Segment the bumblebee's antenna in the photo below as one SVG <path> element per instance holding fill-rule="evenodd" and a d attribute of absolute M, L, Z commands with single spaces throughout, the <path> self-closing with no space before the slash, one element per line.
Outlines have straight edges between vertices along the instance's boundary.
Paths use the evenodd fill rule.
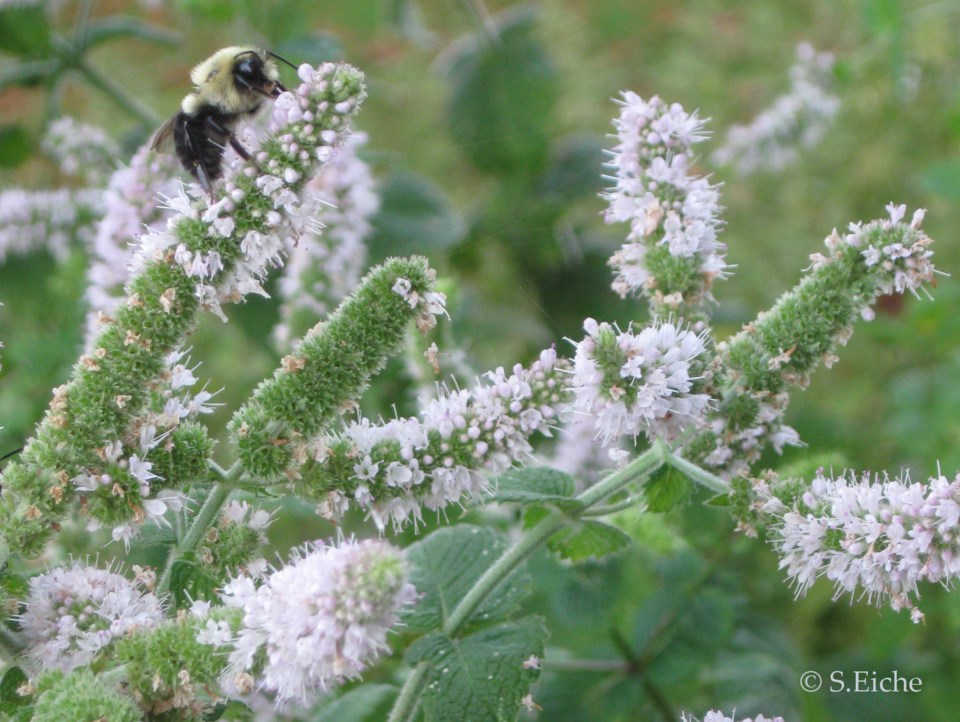
<path fill-rule="evenodd" d="M 286 59 L 279 55 L 271 51 L 267 50 L 265 52 L 270 56 L 286 64 L 295 70 L 298 70 L 298 67 Z"/>

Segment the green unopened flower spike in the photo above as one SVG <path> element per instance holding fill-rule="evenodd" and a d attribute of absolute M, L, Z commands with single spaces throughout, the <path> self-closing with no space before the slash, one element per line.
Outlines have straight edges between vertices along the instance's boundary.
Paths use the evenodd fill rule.
<path fill-rule="evenodd" d="M 852 336 L 852 323 L 859 317 L 873 318 L 872 305 L 880 294 L 916 292 L 925 283 L 933 283 L 935 271 L 928 246 L 933 242 L 921 229 L 924 211 L 916 210 L 909 224 L 902 222 L 906 207 L 888 204 L 889 219 L 850 225 L 848 234 L 841 235 L 835 230 L 825 241 L 829 254 L 813 254 L 811 271 L 797 287 L 783 295 L 774 306 L 726 342 L 718 344 L 719 364 L 713 375 L 717 381 L 718 409 L 708 420 L 710 430 L 700 435 L 684 453 L 689 459 L 702 461 L 711 471 L 729 477 L 745 474 L 768 442 L 779 452 L 783 445 L 800 443 L 796 432 L 782 422 L 790 387 L 806 387 L 810 374 L 822 360 L 828 367 L 837 359 L 833 352 Z"/>
<path fill-rule="evenodd" d="M 435 324 L 435 316 L 444 312 L 444 296 L 434 290 L 435 274 L 423 257 L 390 259 L 370 272 L 358 288 L 326 322 L 317 325 L 302 341 L 295 352 L 285 358 L 273 377 L 261 383 L 247 403 L 234 415 L 230 428 L 240 452 L 241 463 L 249 473 L 267 482 L 277 480 L 286 474 L 294 478 L 298 467 L 306 461 L 306 444 L 332 421 L 353 405 L 373 374 L 382 369 L 389 357 L 401 349 L 408 324 L 415 320 L 420 329 L 426 331 Z"/>
<path fill-rule="evenodd" d="M 201 720 L 212 704 L 222 700 L 217 683 L 227 664 L 234 631 L 240 627 L 241 614 L 239 610 L 213 606 L 208 602 L 196 601 L 188 611 L 183 611 L 154 628 L 129 635 L 117 644 L 117 658 L 123 665 L 131 691 L 143 707 L 157 714 L 159 719 Z"/>
<path fill-rule="evenodd" d="M 97 490 L 105 503 L 99 518 L 114 526 L 145 519 L 143 487 L 157 476 L 139 453 L 135 458 L 122 452 L 134 445 L 134 421 L 149 403 L 152 383 L 163 374 L 167 355 L 175 350 L 192 327 L 201 306 L 222 315 L 220 302 L 241 300 L 245 293 L 258 291 L 269 266 L 280 264 L 285 238 L 308 231 L 310 223 L 298 213 L 299 191 L 344 139 L 364 93 L 361 73 L 346 64 L 300 67 L 301 86 L 275 100 L 272 120 L 259 151 L 249 162 L 237 158 L 227 170 L 222 199 L 202 208 L 183 191 L 167 202 L 175 213 L 164 231 L 153 231 L 142 236 L 133 267 L 136 274 L 127 286 L 128 300 L 112 317 L 101 317 L 103 328 L 76 365 L 69 383 L 56 389 L 47 415 L 22 455 L 22 463 L 11 466 L 4 475 L 0 531 L 12 545 L 28 553 L 38 551 L 77 490 Z"/>
<path fill-rule="evenodd" d="M 141 722 L 144 718 L 141 710 L 132 697 L 120 691 L 119 687 L 86 668 L 82 668 L 68 674 L 56 671 L 45 674 L 38 680 L 37 687 L 38 692 L 31 720 L 35 722 L 62 722 L 66 720 L 106 720 L 110 722 Z"/>
<path fill-rule="evenodd" d="M 266 530 L 272 520 L 270 514 L 263 510 L 250 507 L 246 502 L 231 501 L 223 509 L 217 523 L 208 529 L 196 551 L 196 556 L 202 565 L 206 576 L 221 583 L 242 571 L 252 576 L 266 569 L 267 563 L 260 554 L 267 542 Z"/>

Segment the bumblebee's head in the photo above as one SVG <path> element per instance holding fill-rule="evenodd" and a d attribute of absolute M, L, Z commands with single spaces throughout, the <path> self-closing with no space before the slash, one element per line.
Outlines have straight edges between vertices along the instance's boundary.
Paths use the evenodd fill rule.
<path fill-rule="evenodd" d="M 190 76 L 195 86 L 194 92 L 183 101 L 182 109 L 189 114 L 206 105 L 213 105 L 230 114 L 248 113 L 256 110 L 264 98 L 275 98 L 285 91 L 275 59 L 288 62 L 272 53 L 255 47 L 232 46 L 222 49 L 193 69 Z"/>
<path fill-rule="evenodd" d="M 254 92 L 264 96 L 275 98 L 286 90 L 279 82 L 279 72 L 276 64 L 270 56 L 264 51 L 253 49 L 249 49 L 236 54 L 233 59 L 232 76 L 239 92 Z"/>

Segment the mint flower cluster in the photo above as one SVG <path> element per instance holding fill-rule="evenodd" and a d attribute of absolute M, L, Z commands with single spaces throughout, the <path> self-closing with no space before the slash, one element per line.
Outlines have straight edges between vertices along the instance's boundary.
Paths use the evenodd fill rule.
<path fill-rule="evenodd" d="M 771 717 L 766 717 L 762 714 L 755 717 L 748 717 L 737 720 L 735 716 L 729 716 L 718 710 L 709 710 L 700 721 L 691 715 L 685 714 L 681 714 L 681 722 L 785 722 L 783 716 Z"/>
<path fill-rule="evenodd" d="M 173 260 L 194 283 L 193 292 L 200 304 L 225 320 L 221 303 L 238 301 L 251 292 L 266 295 L 261 285 L 270 267 L 281 267 L 285 254 L 285 239 L 297 239 L 312 227 L 309 217 L 302 212 L 300 192 L 322 163 L 328 162 L 347 136 L 349 118 L 355 113 L 363 97 L 359 73 L 330 63 L 316 70 L 304 64 L 298 72 L 303 83 L 295 93 L 285 93 L 276 100 L 265 140 L 251 162 L 236 156 L 226 168 L 223 198 L 202 208 L 195 207 L 191 196 L 182 190 L 167 202 L 178 215 L 170 231 L 150 233 L 141 238 L 138 254 L 133 265 L 134 272 L 171 251 Z M 205 243 L 195 243 L 192 235 L 198 231 L 205 237 Z M 200 193 L 194 184 L 191 192 Z"/>
<path fill-rule="evenodd" d="M 58 567 L 30 579 L 25 611 L 18 620 L 27 644 L 26 655 L 36 665 L 36 669 L 55 669 L 66 671 L 91 663 L 99 654 L 117 640 L 135 632 L 141 632 L 156 626 L 165 619 L 163 604 L 153 593 L 143 590 L 117 572 L 76 563 L 70 566 Z"/>
<path fill-rule="evenodd" d="M 833 477 L 820 470 L 806 489 L 797 490 L 794 484 L 755 484 L 753 505 L 767 517 L 772 543 L 782 558 L 781 565 L 800 595 L 805 594 L 816 579 L 824 576 L 835 584 L 836 597 L 846 594 L 879 605 L 886 604 L 895 610 L 908 609 L 914 622 L 922 621 L 923 614 L 915 605 L 921 580 L 952 587 L 960 574 L 960 551 L 957 541 L 960 524 L 960 474 L 953 481 L 943 476 L 929 478 L 927 483 L 911 483 L 907 475 L 894 479 L 864 473 Z"/>
<path fill-rule="evenodd" d="M 923 210 L 916 211 L 908 224 L 904 222 L 906 206 L 888 204 L 889 219 L 851 224 L 846 235 L 834 231 L 825 241 L 827 254 L 812 254 L 810 271 L 796 288 L 784 294 L 774 306 L 732 338 L 717 345 L 718 363 L 714 376 L 718 404 L 708 417 L 709 429 L 685 447 L 685 456 L 727 479 L 746 473 L 768 443 L 778 451 L 786 444 L 799 443 L 797 433 L 783 422 L 791 388 L 805 388 L 811 373 L 821 361 L 829 367 L 836 359 L 835 351 L 853 335 L 852 323 L 860 318 L 872 318 L 872 305 L 881 294 L 916 292 L 935 278 L 930 239 L 922 230 Z"/>
<path fill-rule="evenodd" d="M 364 418 L 350 424 L 341 432 L 320 437 L 311 450 L 311 462 L 304 467 L 298 489 L 321 502 L 321 514 L 337 519 L 354 505 L 366 511 L 381 530 L 390 522 L 397 531 L 409 520 L 415 524 L 422 519 L 422 506 L 436 511 L 489 490 L 489 481 L 480 472 L 493 475 L 529 458 L 533 450 L 529 439 L 536 431 L 547 436 L 567 403 L 566 382 L 569 366 L 549 348 L 528 369 L 516 364 L 509 376 L 502 367 L 485 375 L 485 382 L 468 389 L 441 389 L 438 397 L 426 403 L 419 417 L 400 418 L 375 424 Z"/>
<path fill-rule="evenodd" d="M 609 205 L 604 218 L 607 223 L 623 222 L 631 225 L 627 241 L 609 262 L 617 274 L 612 288 L 620 295 L 643 294 L 649 301 L 654 314 L 666 314 L 681 309 L 689 321 L 699 320 L 712 297 L 711 288 L 714 280 L 726 275 L 725 246 L 716 239 L 719 226 L 718 189 L 705 179 L 691 175 L 690 168 L 694 158 L 693 146 L 706 138 L 702 120 L 694 113 L 687 113 L 678 103 L 669 105 L 656 96 L 647 101 L 631 91 L 624 91 L 619 102 L 622 111 L 615 121 L 617 144 L 607 165 L 613 172 L 616 185 L 604 194 Z"/>
<path fill-rule="evenodd" d="M 207 575 L 215 579 L 225 579 L 242 572 L 252 577 L 257 577 L 266 571 L 267 561 L 261 557 L 262 550 L 268 541 L 266 531 L 272 521 L 271 514 L 261 509 L 253 507 L 245 501 L 229 501 L 223 508 L 218 521 L 209 528 L 197 549 L 196 555 Z"/>
<path fill-rule="evenodd" d="M 588 319 L 583 326 L 588 336 L 577 344 L 571 388 L 575 395 L 572 405 L 573 412 L 591 420 L 595 435 L 607 446 L 624 436 L 675 439 L 682 431 L 702 425 L 711 397 L 705 392 L 708 366 L 704 337 L 670 323 L 657 321 L 635 333 L 631 330 L 624 332 L 615 326 Z"/>
<path fill-rule="evenodd" d="M 251 691 L 249 670 L 256 670 L 261 689 L 275 694 L 278 702 L 295 701 L 306 702 L 333 686 L 358 677 L 374 659 L 387 650 L 386 634 L 397 622 L 398 612 L 415 601 L 417 592 L 407 580 L 407 565 L 400 551 L 380 540 L 347 541 L 329 547 L 320 541 L 299 549 L 287 565 L 269 574 L 259 587 L 250 577 L 240 576 L 226 585 L 223 594 L 224 604 L 242 610 L 242 620 L 222 682 L 224 687 L 243 694 Z"/>
<path fill-rule="evenodd" d="M 789 69 L 790 87 L 788 92 L 778 97 L 770 107 L 759 114 L 747 125 L 731 127 L 722 146 L 713 153 L 712 160 L 717 165 L 731 164 L 743 175 L 760 171 L 777 172 L 795 163 L 803 150 L 814 146 L 825 136 L 840 107 L 840 99 L 831 93 L 834 59 L 833 54 L 818 52 L 808 43 L 800 43 L 796 49 L 796 63 Z"/>
<path fill-rule="evenodd" d="M 424 334 L 436 325 L 436 316 L 444 313 L 445 296 L 435 290 L 435 274 L 424 258 L 415 257 L 408 259 L 391 259 L 370 271 L 352 295 L 324 322 L 317 324 L 302 340 L 293 353 L 285 357 L 273 377 L 262 382 L 249 399 L 235 414 L 230 424 L 232 438 L 240 453 L 240 462 L 249 474 L 263 483 L 297 480 L 302 473 L 301 468 L 308 460 L 308 446 L 339 416 L 352 408 L 374 374 L 383 368 L 388 358 L 402 347 L 408 325 L 413 321 Z"/>

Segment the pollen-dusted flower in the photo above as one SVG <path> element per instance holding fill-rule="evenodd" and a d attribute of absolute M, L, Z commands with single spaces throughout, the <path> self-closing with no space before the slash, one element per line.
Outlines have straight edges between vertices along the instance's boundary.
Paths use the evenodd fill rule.
<path fill-rule="evenodd" d="M 276 694 L 278 701 L 307 701 L 335 685 L 358 677 L 377 656 L 388 650 L 385 636 L 397 622 L 397 613 L 416 599 L 416 591 L 407 580 L 407 564 L 400 551 L 382 540 L 345 541 L 329 546 L 319 541 L 299 549 L 291 562 L 267 576 L 258 588 L 248 577 L 238 577 L 227 585 L 222 596 L 226 605 L 243 609 L 243 619 L 223 682 L 224 688 L 237 690 L 237 676 L 252 669 L 261 688 Z"/>
<path fill-rule="evenodd" d="M 575 395 L 572 411 L 592 419 L 594 433 L 606 446 L 624 436 L 635 437 L 642 433 L 651 438 L 673 439 L 683 430 L 701 425 L 710 401 L 710 396 L 702 392 L 706 367 L 704 338 L 668 322 L 657 322 L 635 333 L 631 330 L 624 332 L 615 326 L 587 319 L 583 327 L 588 335 L 577 345 L 571 387 Z"/>
<path fill-rule="evenodd" d="M 322 437 L 314 442 L 313 461 L 305 466 L 298 487 L 304 494 L 321 499 L 321 514 L 336 519 L 354 504 L 367 511 L 381 530 L 391 521 L 396 530 L 409 521 L 417 522 L 422 519 L 422 506 L 436 511 L 489 489 L 489 482 L 484 474 L 498 474 L 530 456 L 532 449 L 529 439 L 535 432 L 548 435 L 569 399 L 566 387 L 569 366 L 549 348 L 528 369 L 516 364 L 509 376 L 502 367 L 486 374 L 486 382 L 469 389 L 441 389 L 437 397 L 426 403 L 420 417 L 400 418 L 376 425 L 365 418 L 348 425 L 341 433 Z"/>
<path fill-rule="evenodd" d="M 631 91 L 623 91 L 621 113 L 615 121 L 617 144 L 607 165 L 614 171 L 615 186 L 603 194 L 609 205 L 604 217 L 607 223 L 624 222 L 630 225 L 627 243 L 609 260 L 617 275 L 612 287 L 622 296 L 641 293 L 649 299 L 654 314 L 667 313 L 684 307 L 684 316 L 703 315 L 704 307 L 712 298 L 710 291 L 714 279 L 723 277 L 728 266 L 724 258 L 725 246 L 716 239 L 720 224 L 717 186 L 688 172 L 694 158 L 692 146 L 705 139 L 702 120 L 695 113 L 689 114 L 678 104 L 669 105 L 656 96 L 647 101 Z"/>
<path fill-rule="evenodd" d="M 772 517 L 773 544 L 782 558 L 780 566 L 786 570 L 799 595 L 804 594 L 818 577 L 825 577 L 834 583 L 837 597 L 847 593 L 877 605 L 888 604 L 893 610 L 908 609 L 914 621 L 922 621 L 923 615 L 913 602 L 919 597 L 918 582 L 935 582 L 951 589 L 960 574 L 960 547 L 957 540 L 960 527 L 960 474 L 952 480 L 942 476 L 930 478 L 926 484 L 910 482 L 908 475 L 895 479 L 873 476 L 868 473 L 832 478 L 820 470 L 808 490 L 786 503 L 771 498 L 765 508 Z"/>
<path fill-rule="evenodd" d="M 824 137 L 839 109 L 840 100 L 830 92 L 834 59 L 831 53 L 818 53 L 809 43 L 799 43 L 796 49 L 796 62 L 790 69 L 790 90 L 746 125 L 731 127 L 722 146 L 713 153 L 712 160 L 718 165 L 733 164 L 740 173 L 745 175 L 758 171 L 780 171 L 797 161 L 802 150 L 813 147 Z"/>
<path fill-rule="evenodd" d="M 140 590 L 133 582 L 110 570 L 76 564 L 66 567 L 60 567 L 31 578 L 25 611 L 19 619 L 27 644 L 26 655 L 40 668 L 68 671 L 91 662 L 101 650 L 135 630 L 153 628 L 164 620 L 163 606 L 154 594 Z"/>

